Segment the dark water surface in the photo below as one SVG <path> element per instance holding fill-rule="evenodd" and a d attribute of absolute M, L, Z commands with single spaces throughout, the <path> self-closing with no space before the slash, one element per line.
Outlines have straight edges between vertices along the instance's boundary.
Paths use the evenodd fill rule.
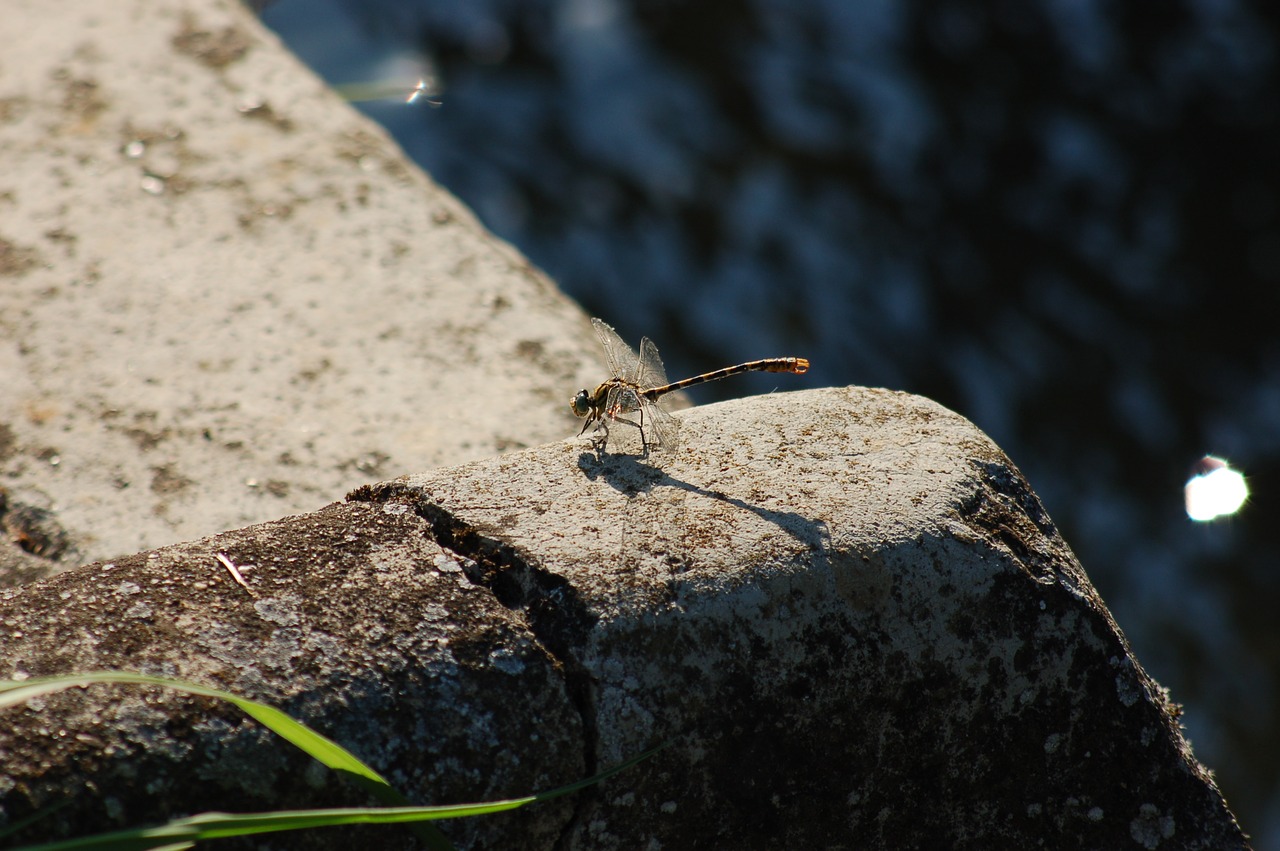
<path fill-rule="evenodd" d="M 1274 538 L 1280 465 L 1280 24 L 1280 4 L 1234 0 L 1116 4 L 1068 0 L 847 3 L 842 0 L 524 0 L 342 1 L 282 0 L 264 15 L 297 52 L 335 85 L 382 77 L 415 83 L 422 62 L 439 77 L 441 106 L 370 105 L 413 157 L 585 305 L 633 342 L 646 333 L 659 342 L 672 378 L 760 356 L 807 355 L 814 367 L 804 378 L 766 376 L 707 386 L 697 398 L 834 384 L 884 385 L 929 396 L 975 420 L 1019 463 L 1077 553 L 1145 665 L 1186 709 L 1184 724 L 1258 849 L 1280 849 L 1280 570 Z M 1181 489 L 1192 463 L 1206 452 L 1225 457 L 1247 473 L 1254 496 L 1239 515 L 1213 524 L 1192 524 L 1183 511 Z"/>

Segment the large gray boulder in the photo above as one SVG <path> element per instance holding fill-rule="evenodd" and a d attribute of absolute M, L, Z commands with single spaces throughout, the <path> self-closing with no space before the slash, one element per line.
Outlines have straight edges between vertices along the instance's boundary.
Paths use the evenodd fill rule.
<path fill-rule="evenodd" d="M 770 395 L 687 412 L 679 450 L 640 458 L 624 443 L 601 454 L 575 439 L 362 488 L 327 510 L 68 572 L 0 597 L 0 674 L 33 676 L 103 668 L 143 669 L 227 688 L 277 704 L 361 754 L 416 802 L 442 803 L 521 794 L 572 780 L 666 742 L 666 750 L 587 793 L 515 814 L 446 826 L 463 846 L 482 848 L 1242 848 L 1246 841 L 1208 773 L 1192 756 L 1169 698 L 1145 672 L 1027 483 L 997 447 L 965 419 L 917 396 L 845 387 Z M 98 687 L 7 714 L 0 728 L 0 811 L 10 820 L 61 799 L 72 803 L 23 837 L 111 827 L 207 808 L 251 810 L 363 800 L 224 707 L 158 693 Z M 270 838 L 275 846 L 399 843 L 404 834 L 382 831 Z M 248 589 L 233 582 L 216 555 L 242 566 Z"/>

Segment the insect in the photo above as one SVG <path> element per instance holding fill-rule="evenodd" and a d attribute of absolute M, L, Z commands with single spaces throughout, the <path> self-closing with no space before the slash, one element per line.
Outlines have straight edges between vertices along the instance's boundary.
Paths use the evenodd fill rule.
<path fill-rule="evenodd" d="M 592 392 L 584 388 L 572 397 L 570 407 L 575 416 L 586 419 L 579 436 L 594 424 L 593 444 L 598 451 L 606 447 L 610 423 L 622 423 L 639 429 L 644 450 L 654 449 L 673 450 L 678 440 L 678 421 L 657 403 L 666 394 L 708 382 L 748 372 L 805 373 L 809 367 L 809 360 L 796 357 L 771 358 L 752 361 L 701 374 L 669 384 L 655 344 L 647 337 L 642 338 L 638 354 L 625 343 L 611 326 L 597 318 L 592 318 L 592 324 L 605 352 L 611 376 Z M 624 415 L 638 413 L 638 422 Z"/>

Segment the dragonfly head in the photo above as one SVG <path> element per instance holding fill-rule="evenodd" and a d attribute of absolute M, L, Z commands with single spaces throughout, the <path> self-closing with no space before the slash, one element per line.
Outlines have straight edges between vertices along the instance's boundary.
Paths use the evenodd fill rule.
<path fill-rule="evenodd" d="M 593 409 L 592 398 L 590 393 L 585 389 L 581 389 L 572 397 L 570 405 L 571 409 L 575 416 L 580 418 L 589 416 Z"/>

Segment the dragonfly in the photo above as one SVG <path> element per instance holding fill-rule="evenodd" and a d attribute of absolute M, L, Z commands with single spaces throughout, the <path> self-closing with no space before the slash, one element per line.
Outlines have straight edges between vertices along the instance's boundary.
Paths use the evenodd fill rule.
<path fill-rule="evenodd" d="M 679 422 L 657 402 L 666 394 L 712 381 L 749 372 L 764 372 L 802 374 L 809 369 L 809 360 L 798 357 L 785 357 L 756 360 L 704 373 L 677 382 L 668 382 L 656 345 L 647 337 L 642 338 L 638 355 L 605 321 L 593 317 L 592 325 L 605 353 L 610 376 L 593 391 L 581 389 L 571 398 L 570 407 L 575 416 L 586 419 L 579 436 L 594 424 L 592 443 L 597 452 L 607 445 L 610 423 L 621 423 L 638 429 L 645 454 L 651 449 L 670 450 L 676 447 Z M 638 414 L 638 420 L 626 418 L 630 414 Z"/>

